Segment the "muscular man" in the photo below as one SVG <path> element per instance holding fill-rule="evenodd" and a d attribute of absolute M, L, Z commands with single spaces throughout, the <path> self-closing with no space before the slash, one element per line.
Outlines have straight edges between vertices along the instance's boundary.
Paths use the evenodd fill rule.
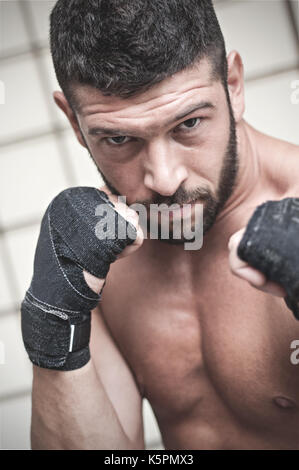
<path fill-rule="evenodd" d="M 116 195 L 125 195 L 127 205 L 139 202 L 149 208 L 151 203 L 203 203 L 203 248 L 189 251 L 177 240 L 142 239 L 137 215 L 131 211 L 125 217 L 139 230 L 135 240 L 123 249 L 105 277 L 83 271 L 89 287 L 102 296 L 98 306 L 92 310 L 90 357 L 84 365 L 64 370 L 34 365 L 32 429 L 32 448 L 63 449 L 143 449 L 142 399 L 147 397 L 154 411 L 166 449 L 299 449 L 299 367 L 290 361 L 291 343 L 299 337 L 299 323 L 284 301 L 285 289 L 237 256 L 237 248 L 255 208 L 265 202 L 299 197 L 299 150 L 297 146 L 260 133 L 244 120 L 244 89 L 242 59 L 236 50 L 226 54 L 222 35 L 210 0 L 58 0 L 51 16 L 51 50 L 58 80 L 64 92 L 54 92 L 55 101 L 67 116 L 80 143 L 88 149 L 105 181 L 103 189 L 121 213 L 125 208 L 117 202 Z M 88 245 L 87 239 L 82 237 L 82 244 Z M 173 217 L 182 216 L 179 210 Z"/>

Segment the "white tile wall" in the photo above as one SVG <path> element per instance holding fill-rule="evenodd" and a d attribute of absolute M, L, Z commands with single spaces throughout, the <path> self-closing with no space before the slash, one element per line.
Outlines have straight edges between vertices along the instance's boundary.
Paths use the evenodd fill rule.
<path fill-rule="evenodd" d="M 0 308 L 1 310 L 5 310 L 9 309 L 13 305 L 15 301 L 12 289 L 9 284 L 7 278 L 7 274 L 3 260 L 3 254 L 4 248 L 2 242 L 0 238 L 0 292 Z M 0 326 L 1 324 L 1 318 L 0 320 Z"/>
<path fill-rule="evenodd" d="M 71 129 L 64 132 L 64 137 L 66 145 L 68 149 L 68 154 L 70 162 L 74 171 L 76 180 L 76 184 L 83 186 L 90 186 L 99 187 L 104 184 L 100 174 L 97 169 L 94 163 L 89 155 L 87 150 L 78 142 L 73 131 Z"/>
<path fill-rule="evenodd" d="M 0 185 L 0 197 L 1 201 L 0 214 L 0 218 L 2 225 L 7 226 L 16 223 L 26 222 L 26 220 L 40 217 L 45 211 L 47 206 L 56 194 L 65 188 L 67 184 L 61 160 L 54 136 L 49 136 L 27 141 L 23 143 L 8 146 L 2 149 L 1 162 Z"/>
<path fill-rule="evenodd" d="M 31 398 L 28 393 L 28 396 L 17 398 L 10 401 L 5 401 L 0 404 L 0 449 L 11 450 L 30 450 L 30 432 L 31 410 Z"/>
<path fill-rule="evenodd" d="M 41 217 L 51 199 L 67 185 L 66 171 L 61 158 L 66 158 L 75 175 L 75 185 L 101 186 L 103 182 L 87 152 L 77 141 L 65 117 L 52 101 L 51 90 L 59 89 L 48 50 L 37 58 L 30 54 L 21 55 L 16 59 L 2 61 L 0 79 L 6 87 L 6 103 L 0 106 L 0 201 L 0 223 L 5 226 Z M 246 77 L 267 73 L 279 68 L 288 68 L 297 61 L 297 53 L 285 6 L 283 0 L 215 0 L 216 11 L 225 37 L 228 51 L 236 48 L 243 58 Z M 24 350 L 20 329 L 20 314 L 0 316 L 0 344 L 5 346 L 5 363 L 0 365 L 0 448 L 15 449 L 29 449 L 30 416 L 31 408 L 30 395 L 1 401 L 1 397 L 25 390 L 30 390 L 32 373 L 31 365 Z M 299 105 L 290 104 L 291 81 L 299 79 L 298 71 L 281 73 L 267 78 L 246 83 L 245 90 L 246 104 L 245 119 L 260 130 L 280 138 L 299 144 Z M 34 252 L 39 231 L 39 223 L 19 230 L 8 231 L 4 236 L 5 245 L 13 267 L 16 285 L 13 292 L 8 284 L 6 271 L 0 260 L 0 309 L 6 309 L 22 299 L 32 277 Z M 0 0 L 0 56 L 29 46 L 21 15 L 16 1 L 5 2 Z M 23 0 L 31 14 L 35 31 L 30 31 L 33 39 L 45 46 L 48 40 L 48 14 L 55 0 Z M 147 449 L 163 449 L 160 433 L 149 402 L 144 399 L 143 406 L 145 440 Z M 1 148 L 1 141 L 49 130 L 49 137 L 37 138 Z M 58 124 L 69 129 L 58 136 L 61 145 L 57 146 L 51 125 L 53 120 Z M 43 66 L 47 79 L 48 92 L 42 87 L 36 65 L 37 61 Z M 299 17 L 298 2 L 293 0 L 292 5 L 297 11 L 297 21 Z M 3 240 L 0 236 L 0 257 Z"/>
<path fill-rule="evenodd" d="M 48 106 L 52 107 L 51 108 L 51 112 L 55 115 L 56 121 L 63 126 L 67 127 L 69 125 L 67 118 L 60 108 L 58 108 L 54 101 L 53 96 L 53 92 L 61 89 L 57 81 L 53 64 L 50 52 L 48 50 L 43 53 L 39 59 L 41 62 L 47 75 L 49 83 L 49 94 L 47 97 Z"/>
<path fill-rule="evenodd" d="M 6 60 L 1 66 L 1 79 L 5 86 L 6 91 L 5 104 L 0 106 L 0 142 L 7 139 L 12 139 L 23 134 L 43 131 L 49 129 L 51 119 L 49 114 L 45 105 L 46 104 L 36 66 L 32 54 L 27 54 L 16 59 Z"/>
<path fill-rule="evenodd" d="M 294 70 L 293 72 L 288 72 L 247 84 L 245 90 L 245 98 L 246 110 L 244 116 L 247 121 L 259 130 L 265 133 L 299 145 L 299 104 L 293 104 L 291 101 L 291 94 L 293 91 L 290 84 L 295 80 L 299 80 L 299 71 Z"/>
<path fill-rule="evenodd" d="M 5 235 L 6 244 L 8 252 L 11 258 L 17 283 L 14 302 L 20 302 L 24 297 L 26 291 L 29 287 L 33 272 L 33 263 L 35 250 L 40 228 L 40 224 L 12 231 Z"/>
<path fill-rule="evenodd" d="M 235 49 L 239 52 L 243 60 L 244 65 L 245 77 L 267 72 L 275 69 L 279 67 L 286 67 L 298 64 L 298 53 L 288 19 L 286 12 L 285 2 L 281 0 L 237 0 L 239 1 L 220 2 L 215 5 L 215 8 L 218 18 L 225 40 L 227 51 Z"/>
<path fill-rule="evenodd" d="M 32 381 L 32 366 L 28 358 L 24 348 L 21 334 L 20 313 L 15 313 L 1 318 L 0 340 L 4 345 L 5 359 L 5 363 L 0 365 L 0 396 L 6 396 L 10 393 L 20 392 L 25 389 L 30 389 Z"/>
<path fill-rule="evenodd" d="M 27 3 L 30 9 L 32 16 L 34 24 L 34 35 L 33 39 L 41 43 L 47 43 L 49 39 L 49 15 L 52 9 L 56 2 L 56 0 L 27 0 Z"/>
<path fill-rule="evenodd" d="M 292 0 L 292 2 L 291 2 L 294 13 L 297 26 L 297 31 L 299 31 L 299 1 L 297 0 Z"/>
<path fill-rule="evenodd" d="M 14 53 L 15 50 L 29 48 L 29 39 L 27 35 L 25 27 L 21 13 L 19 9 L 18 1 L 0 1 L 0 55 L 6 55 L 10 53 Z"/>

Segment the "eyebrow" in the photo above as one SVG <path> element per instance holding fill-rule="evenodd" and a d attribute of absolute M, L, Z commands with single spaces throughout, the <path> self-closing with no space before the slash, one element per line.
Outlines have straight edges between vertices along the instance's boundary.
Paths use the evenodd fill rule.
<path fill-rule="evenodd" d="M 198 110 L 203 109 L 209 109 L 207 108 L 215 109 L 215 105 L 208 101 L 202 101 L 195 104 L 191 105 L 187 108 L 181 113 L 177 115 L 169 122 L 165 125 L 169 125 L 175 122 L 180 120 Z M 107 134 L 108 135 L 129 135 L 132 133 L 124 129 L 115 128 L 115 129 L 103 127 L 97 127 L 93 127 L 88 129 L 88 134 L 91 135 Z"/>

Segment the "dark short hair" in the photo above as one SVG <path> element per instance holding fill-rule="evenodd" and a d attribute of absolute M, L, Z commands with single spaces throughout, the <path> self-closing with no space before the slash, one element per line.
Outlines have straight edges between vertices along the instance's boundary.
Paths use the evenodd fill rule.
<path fill-rule="evenodd" d="M 52 58 L 58 82 L 70 104 L 76 108 L 71 86 L 79 83 L 93 86 L 106 95 L 114 95 L 124 98 L 140 93 L 166 78 L 192 65 L 203 58 L 207 58 L 211 65 L 211 80 L 221 80 L 226 87 L 227 71 L 227 63 L 224 39 L 211 0 L 58 0 L 50 15 L 50 41 Z"/>

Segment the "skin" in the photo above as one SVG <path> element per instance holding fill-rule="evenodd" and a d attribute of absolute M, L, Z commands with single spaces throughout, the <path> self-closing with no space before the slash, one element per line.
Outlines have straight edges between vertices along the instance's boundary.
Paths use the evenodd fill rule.
<path fill-rule="evenodd" d="M 197 251 L 186 251 L 182 244 L 175 245 L 144 238 L 139 230 L 137 241 L 110 268 L 100 305 L 93 313 L 92 350 L 96 357 L 99 317 L 103 321 L 129 367 L 141 397 L 148 399 L 156 416 L 165 447 L 169 449 L 299 449 L 299 367 L 290 363 L 290 343 L 299 337 L 299 324 L 283 300 L 284 292 L 281 286 L 267 281 L 264 275 L 237 258 L 237 247 L 246 226 L 257 205 L 268 200 L 279 200 L 285 197 L 298 197 L 299 147 L 263 134 L 244 121 L 244 88 L 242 59 L 235 50 L 228 55 L 228 88 L 236 129 L 239 170 L 233 190 L 204 237 L 203 247 Z M 229 108 L 222 83 L 209 81 L 209 64 L 205 60 L 197 66 L 177 74 L 138 96 L 124 100 L 117 97 L 105 96 L 90 87 L 77 86 L 76 94 L 80 109 L 76 117 L 61 91 L 53 93 L 56 103 L 66 114 L 80 143 L 87 147 L 110 185 L 126 197 L 128 205 L 138 201 L 155 201 L 156 197 L 171 198 L 181 186 L 188 194 L 196 188 L 206 188 L 216 197 L 229 136 Z M 126 135 L 138 137 L 137 141 L 118 148 L 99 140 L 108 136 L 90 136 L 88 128 L 103 125 L 128 131 Z M 189 103 L 196 103 L 200 99 L 214 102 L 215 109 L 200 110 L 171 125 L 166 124 Z M 202 124 L 188 137 L 178 137 L 173 129 L 192 117 L 204 117 Z M 85 272 L 86 279 L 95 291 L 99 291 L 104 283 Z M 129 212 L 132 222 L 138 227 L 137 213 Z M 104 189 L 115 201 L 115 197 L 105 185 Z M 117 210 L 126 210 L 120 205 Z"/>

